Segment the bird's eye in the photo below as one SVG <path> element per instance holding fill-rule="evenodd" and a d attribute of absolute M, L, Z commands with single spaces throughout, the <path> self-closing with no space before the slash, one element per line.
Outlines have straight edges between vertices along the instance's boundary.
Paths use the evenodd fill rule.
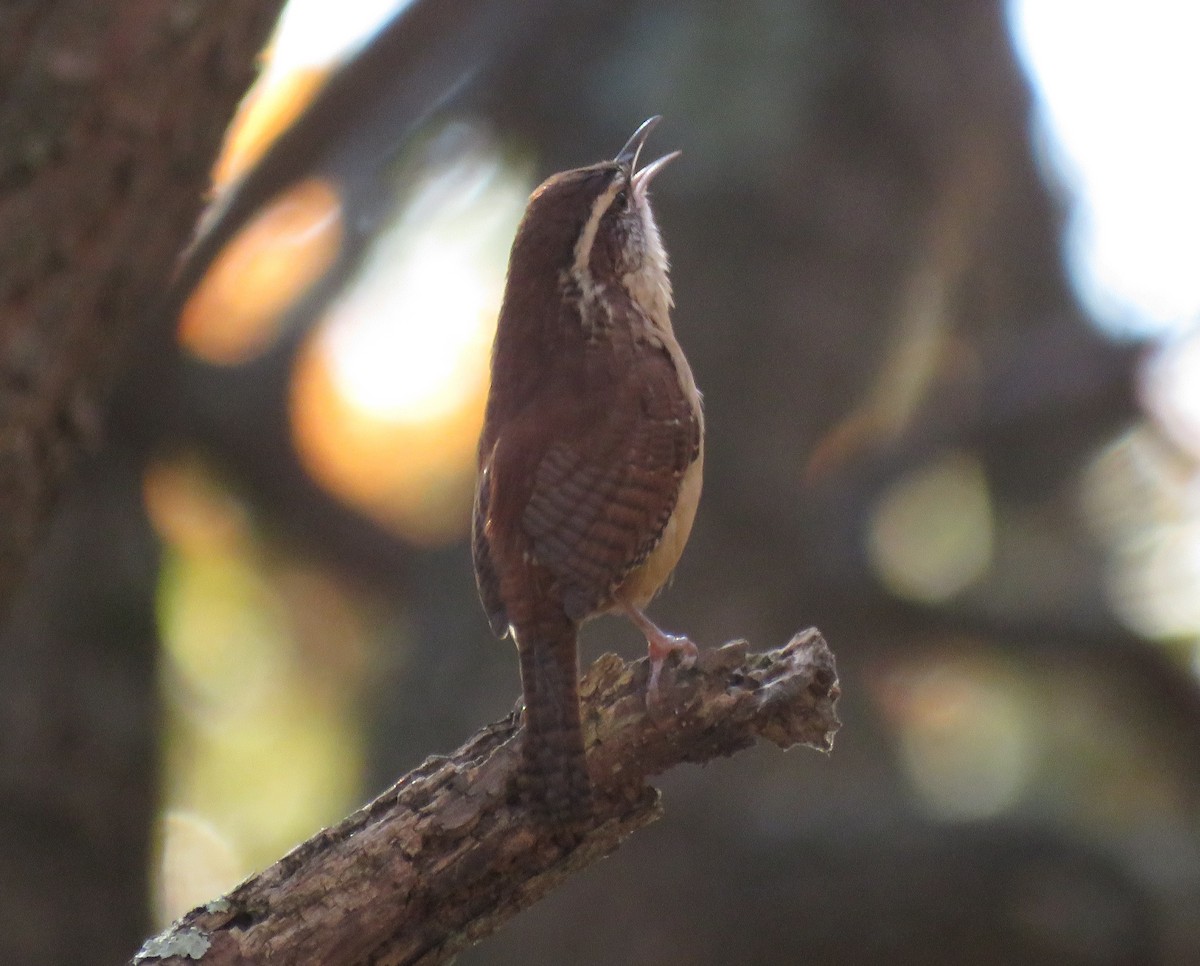
<path fill-rule="evenodd" d="M 614 203 L 615 205 L 623 208 L 627 206 L 628 200 L 628 192 L 627 188 L 622 188 L 617 194 L 614 199 Z"/>

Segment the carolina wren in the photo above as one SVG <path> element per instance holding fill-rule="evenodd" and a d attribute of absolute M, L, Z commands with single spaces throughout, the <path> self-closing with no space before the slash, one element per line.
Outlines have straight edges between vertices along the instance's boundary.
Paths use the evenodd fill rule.
<path fill-rule="evenodd" d="M 691 530 L 701 490 L 704 429 L 700 395 L 672 328 L 668 260 L 648 199 L 649 185 L 679 151 L 636 169 L 640 148 L 660 117 L 644 122 L 615 159 L 553 175 L 533 192 L 513 244 L 491 363 L 491 384 L 478 454 L 479 471 L 474 509 L 473 556 L 478 588 L 494 633 L 511 633 L 518 649 L 525 707 L 522 793 L 550 813 L 568 816 L 586 811 L 591 795 L 579 715 L 577 635 L 581 623 L 602 613 L 623 612 L 647 635 L 652 670 L 648 687 L 653 696 L 665 657 L 678 649 L 689 664 L 697 652 L 690 640 L 662 633 L 643 612 L 676 566 Z"/>

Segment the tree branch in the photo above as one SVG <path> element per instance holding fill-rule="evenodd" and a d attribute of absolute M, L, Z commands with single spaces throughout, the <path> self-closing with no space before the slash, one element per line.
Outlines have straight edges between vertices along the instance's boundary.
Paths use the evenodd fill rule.
<path fill-rule="evenodd" d="M 694 668 L 664 674 L 659 702 L 646 706 L 646 659 L 626 664 L 610 653 L 593 664 L 581 684 L 590 769 L 597 796 L 595 812 L 575 845 L 563 846 L 559 829 L 538 819 L 514 801 L 510 792 L 519 762 L 519 714 L 486 727 L 450 757 L 434 757 L 338 825 L 321 832 L 223 898 L 196 909 L 144 945 L 133 962 L 205 963 L 316 962 L 332 966 L 366 963 L 441 964 L 550 891 L 571 874 L 614 851 L 628 835 L 660 816 L 659 794 L 644 781 L 683 762 L 702 762 L 734 753 L 763 738 L 785 749 L 800 743 L 828 752 L 839 723 L 834 709 L 839 692 L 833 656 L 818 630 L 809 628 L 778 650 L 752 655 L 743 641 L 702 653 Z"/>

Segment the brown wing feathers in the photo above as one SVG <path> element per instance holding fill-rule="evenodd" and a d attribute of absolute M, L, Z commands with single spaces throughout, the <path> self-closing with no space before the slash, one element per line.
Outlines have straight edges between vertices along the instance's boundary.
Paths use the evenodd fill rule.
<path fill-rule="evenodd" d="M 642 360 L 641 380 L 624 379 L 624 391 L 635 397 L 622 399 L 601 419 L 587 413 L 580 431 L 572 432 L 570 405 L 565 399 L 551 432 L 547 432 L 545 409 L 538 413 L 538 423 L 517 416 L 507 424 L 483 462 L 476 499 L 473 546 L 479 589 L 493 629 L 501 635 L 511 622 L 517 638 L 526 701 L 527 729 L 522 782 L 525 792 L 555 814 L 567 815 L 588 798 L 577 697 L 576 625 L 611 605 L 614 591 L 656 546 L 675 506 L 683 472 L 695 456 L 698 425 L 667 356 L 655 354 Z"/>
<path fill-rule="evenodd" d="M 472 557 L 478 590 L 492 633 L 501 638 L 507 631 L 509 621 L 500 591 L 500 586 L 488 542 L 486 527 L 489 517 L 490 495 L 490 456 L 481 469 L 477 484 L 472 522 Z"/>
<path fill-rule="evenodd" d="M 533 491 L 522 518 L 522 525 L 532 544 L 533 557 L 557 577 L 564 607 L 571 618 L 579 622 L 611 604 L 612 595 L 623 579 L 653 551 L 676 503 L 681 475 L 690 460 L 692 431 L 690 412 L 664 419 L 639 418 L 633 427 L 613 427 L 612 437 L 596 445 L 596 440 L 555 444 L 543 458 L 536 473 Z"/>

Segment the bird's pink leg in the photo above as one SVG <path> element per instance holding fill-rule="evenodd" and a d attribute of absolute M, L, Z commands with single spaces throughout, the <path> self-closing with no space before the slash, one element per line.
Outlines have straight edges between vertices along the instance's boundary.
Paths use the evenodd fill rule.
<path fill-rule="evenodd" d="M 680 652 L 680 665 L 685 668 L 694 665 L 698 652 L 696 645 L 686 636 L 668 634 L 659 628 L 639 609 L 629 604 L 622 604 L 623 610 L 634 624 L 640 629 L 647 639 L 651 672 L 648 685 L 648 696 L 652 699 L 657 697 L 659 679 L 664 662 L 672 652 Z"/>

